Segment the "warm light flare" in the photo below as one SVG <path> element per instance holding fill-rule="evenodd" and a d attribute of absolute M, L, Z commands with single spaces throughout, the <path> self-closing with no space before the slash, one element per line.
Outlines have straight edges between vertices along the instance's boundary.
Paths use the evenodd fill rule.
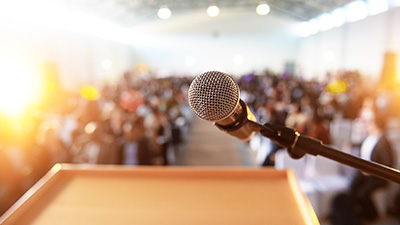
<path fill-rule="evenodd" d="M 37 103 L 40 97 L 41 81 L 38 71 L 33 68 L 25 63 L 19 62 L 10 58 L 0 56 L 0 113 L 9 116 L 19 116 L 25 112 L 29 108 Z"/>

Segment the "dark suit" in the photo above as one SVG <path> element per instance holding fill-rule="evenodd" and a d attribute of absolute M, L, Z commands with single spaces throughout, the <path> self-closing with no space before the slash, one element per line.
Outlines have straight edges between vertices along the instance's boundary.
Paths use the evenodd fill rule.
<path fill-rule="evenodd" d="M 388 185 L 388 181 L 382 179 L 375 176 L 365 174 L 358 172 L 351 184 L 351 195 L 359 205 L 361 209 L 360 212 L 361 216 L 369 220 L 373 220 L 377 218 L 378 214 L 374 203 L 372 199 L 372 195 L 375 191 Z M 373 161 L 391 167 L 393 167 L 395 163 L 395 155 L 391 145 L 388 139 L 384 136 L 382 136 L 373 148 L 371 155 L 371 161 Z"/>
<path fill-rule="evenodd" d="M 145 138 L 139 138 L 138 143 L 138 155 L 137 153 L 138 161 L 139 165 L 151 165 L 152 156 L 150 147 L 150 143 L 149 139 Z"/>

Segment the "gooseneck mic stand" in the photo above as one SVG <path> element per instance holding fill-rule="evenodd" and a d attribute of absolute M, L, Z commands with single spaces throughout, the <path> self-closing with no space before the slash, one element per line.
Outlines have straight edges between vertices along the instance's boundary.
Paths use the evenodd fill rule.
<path fill-rule="evenodd" d="M 320 140 L 315 139 L 305 136 L 300 135 L 300 133 L 292 129 L 285 127 L 269 124 L 262 125 L 248 119 L 248 126 L 249 126 L 256 131 L 258 131 L 264 136 L 274 141 L 282 147 L 287 148 L 290 156 L 295 159 L 298 159 L 302 157 L 307 153 L 315 156 L 320 155 L 343 164 L 353 167 L 367 173 L 381 178 L 390 181 L 400 184 L 400 171 L 381 164 L 365 160 L 343 152 L 323 144 Z"/>

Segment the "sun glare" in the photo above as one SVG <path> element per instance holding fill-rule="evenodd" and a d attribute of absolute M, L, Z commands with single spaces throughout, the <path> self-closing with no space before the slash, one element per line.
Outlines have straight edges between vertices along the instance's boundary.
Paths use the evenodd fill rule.
<path fill-rule="evenodd" d="M 0 113 L 9 116 L 18 116 L 24 113 L 29 107 L 33 105 L 37 102 L 40 95 L 40 84 L 39 73 L 34 69 L 23 63 L 18 62 L 9 58 L 1 57 L 0 55 Z"/>

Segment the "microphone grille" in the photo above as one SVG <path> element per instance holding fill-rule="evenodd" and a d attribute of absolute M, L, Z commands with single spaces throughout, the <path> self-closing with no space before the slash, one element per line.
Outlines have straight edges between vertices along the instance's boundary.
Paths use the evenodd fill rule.
<path fill-rule="evenodd" d="M 240 100 L 239 87 L 232 77 L 225 73 L 217 71 L 208 71 L 197 76 L 192 82 L 188 91 L 188 98 L 190 106 L 196 115 L 202 119 L 210 121 L 218 121 L 224 119 L 232 114 Z"/>

